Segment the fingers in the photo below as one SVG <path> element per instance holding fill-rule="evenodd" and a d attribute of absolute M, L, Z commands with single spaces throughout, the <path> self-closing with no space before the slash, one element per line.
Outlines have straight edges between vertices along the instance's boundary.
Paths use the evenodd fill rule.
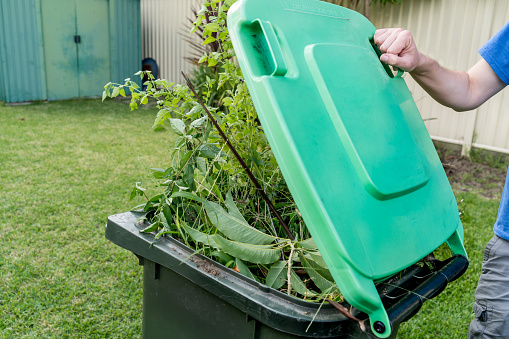
<path fill-rule="evenodd" d="M 382 35 L 381 39 L 384 39 L 383 43 L 379 46 L 380 50 L 384 53 L 388 52 L 390 48 L 392 54 L 399 54 L 403 50 L 406 45 L 405 43 L 401 44 L 405 41 L 404 39 L 408 38 L 408 35 L 402 33 L 405 31 L 402 29 L 394 29 L 387 32 Z M 399 42 L 396 45 L 395 42 Z"/>
<path fill-rule="evenodd" d="M 390 29 L 379 29 L 377 30 L 376 31 L 374 35 L 374 40 L 376 44 L 377 43 L 381 35 L 382 35 Z"/>
<path fill-rule="evenodd" d="M 406 55 L 402 57 L 392 54 L 385 53 L 379 58 L 382 62 L 387 64 L 395 68 L 400 69 L 404 71 L 409 72 L 413 71 L 418 63 L 418 58 L 411 55 Z"/>
<path fill-rule="evenodd" d="M 402 63 L 401 61 L 403 58 L 396 56 L 398 55 L 390 54 L 383 54 L 380 58 L 381 61 L 385 63 L 394 67 L 398 67 L 403 65 L 400 64 Z"/>
<path fill-rule="evenodd" d="M 419 55 L 412 36 L 409 31 L 399 28 L 391 28 L 389 29 L 380 29 L 375 32 L 374 40 L 383 54 L 379 59 L 383 62 L 406 71 L 410 71 L 415 68 L 419 60 Z"/>
<path fill-rule="evenodd" d="M 374 37 L 374 42 L 380 47 L 387 39 L 387 38 L 391 36 L 393 32 L 400 30 L 403 30 L 399 28 L 390 28 L 388 29 L 382 29 L 376 30 Z"/>

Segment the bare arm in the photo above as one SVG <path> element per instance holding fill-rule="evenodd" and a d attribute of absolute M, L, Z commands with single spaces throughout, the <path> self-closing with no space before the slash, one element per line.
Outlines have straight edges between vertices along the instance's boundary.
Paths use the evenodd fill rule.
<path fill-rule="evenodd" d="M 459 111 L 464 111 L 477 108 L 487 100 L 506 86 L 495 73 L 486 61 L 482 59 L 467 72 L 449 70 L 440 66 L 438 62 L 426 56 L 418 51 L 411 33 L 402 29 L 383 29 L 375 31 L 375 42 L 382 52 L 381 61 L 410 73 L 420 86 L 438 102 Z"/>

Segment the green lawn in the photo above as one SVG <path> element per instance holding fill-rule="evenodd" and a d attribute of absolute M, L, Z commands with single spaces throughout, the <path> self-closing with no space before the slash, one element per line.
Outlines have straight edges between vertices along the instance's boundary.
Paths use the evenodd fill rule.
<path fill-rule="evenodd" d="M 464 213 L 462 220 L 465 231 L 465 246 L 469 256 L 470 264 L 469 268 L 465 274 L 449 286 L 436 298 L 426 302 L 418 314 L 406 323 L 402 324 L 398 338 L 466 338 L 470 321 L 473 317 L 472 308 L 475 290 L 480 273 L 484 249 L 485 245 L 493 235 L 493 225 L 497 215 L 499 199 L 488 199 L 472 193 L 461 193 L 456 195 L 458 201 L 463 200 L 459 207 Z"/>
<path fill-rule="evenodd" d="M 79 100 L 16 106 L 0 106 L 0 338 L 126 338 L 141 337 L 142 282 L 141 270 L 134 255 L 108 242 L 104 237 L 104 226 L 108 215 L 128 210 L 136 203 L 127 201 L 133 182 L 148 177 L 148 167 L 163 167 L 168 160 L 168 146 L 173 137 L 169 132 L 152 132 L 150 128 L 156 112 L 148 110 L 130 112 L 127 104 L 113 101 Z M 473 193 L 461 193 L 457 198 L 465 200 L 460 206 L 465 212 L 466 245 L 472 263 L 469 271 L 438 297 L 426 304 L 416 317 L 401 327 L 400 338 L 466 338 L 476 282 L 480 273 L 483 247 L 492 235 L 492 226 L 498 209 L 498 199 L 489 200 Z"/>
<path fill-rule="evenodd" d="M 0 106 L 0 338 L 128 338 L 141 337 L 141 270 L 134 255 L 108 242 L 104 236 L 104 227 L 108 215 L 128 210 L 134 205 L 127 199 L 134 182 L 149 175 L 146 168 L 164 164 L 168 154 L 166 150 L 171 135 L 167 132 L 152 132 L 153 111 L 143 110 L 131 112 L 126 104 L 110 101 L 103 103 L 98 100 L 78 100 L 27 105 L 27 106 Z"/>

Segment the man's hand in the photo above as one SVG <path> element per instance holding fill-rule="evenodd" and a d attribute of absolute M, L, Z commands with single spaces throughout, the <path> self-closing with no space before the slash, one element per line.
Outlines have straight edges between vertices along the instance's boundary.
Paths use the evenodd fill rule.
<path fill-rule="evenodd" d="M 402 70 L 408 72 L 414 71 L 421 61 L 421 55 L 417 49 L 414 39 L 409 31 L 398 28 L 391 28 L 387 29 L 380 29 L 375 32 L 374 41 L 381 51 L 383 53 L 380 58 L 381 61 L 394 67 Z"/>

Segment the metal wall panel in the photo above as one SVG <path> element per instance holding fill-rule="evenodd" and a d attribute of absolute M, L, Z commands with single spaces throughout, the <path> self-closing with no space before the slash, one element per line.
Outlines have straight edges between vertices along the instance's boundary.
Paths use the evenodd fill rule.
<path fill-rule="evenodd" d="M 193 8 L 200 9 L 203 1 L 199 0 L 143 0 L 141 4 L 142 24 L 142 54 L 143 58 L 153 58 L 157 63 L 159 67 L 159 78 L 163 78 L 175 82 L 183 82 L 181 71 L 188 72 L 192 69 L 192 65 L 183 58 L 189 56 L 192 51 L 188 43 L 184 40 L 184 36 L 188 36 L 190 28 L 190 20 L 194 20 L 192 10 Z"/>
<path fill-rule="evenodd" d="M 40 16 L 38 13 L 37 1 L 31 0 L 0 0 L 1 7 L 0 18 L 0 64 L 3 82 L 2 87 L 6 102 L 19 102 L 33 100 L 42 100 L 46 99 L 45 87 L 42 80 L 44 73 L 42 69 L 43 59 L 40 47 Z"/>
<path fill-rule="evenodd" d="M 4 24 L 0 23 L 0 101 L 4 101 L 5 103 L 5 96 L 4 75 L 4 64 L 3 60 L 6 60 L 5 53 L 5 45 L 4 47 L 5 35 L 3 25 Z M 0 18 L 3 18 L 3 12 L 2 1 L 0 1 Z"/>
<path fill-rule="evenodd" d="M 140 0 L 109 0 L 110 4 L 109 10 L 110 12 L 110 37 L 111 73 L 111 82 L 123 83 L 124 79 L 129 78 L 139 82 L 139 78 L 132 75 L 141 69 L 142 52 L 141 45 L 141 27 Z"/>
<path fill-rule="evenodd" d="M 448 68 L 458 70 L 466 70 L 475 64 L 480 58 L 477 50 L 509 20 L 509 2 L 505 0 L 403 0 L 402 5 L 373 6 L 371 10 L 371 19 L 377 28 L 390 27 L 402 27 L 412 32 L 420 51 L 438 60 L 440 64 Z M 458 113 L 437 103 L 422 90 L 408 74 L 404 76 L 427 126 L 429 133 L 434 139 L 462 145 L 465 154 L 471 146 L 509 153 L 509 118 L 505 112 L 509 106 L 509 95 L 506 90 L 492 98 L 488 103 L 473 111 Z"/>

